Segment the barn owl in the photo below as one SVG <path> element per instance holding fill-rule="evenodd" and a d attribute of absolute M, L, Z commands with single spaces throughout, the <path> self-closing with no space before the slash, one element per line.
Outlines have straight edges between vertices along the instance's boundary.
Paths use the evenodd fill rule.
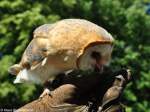
<path fill-rule="evenodd" d="M 90 70 L 88 69 L 102 71 L 103 66 L 109 63 L 110 60 L 113 47 L 113 40 L 114 40 L 110 33 L 109 33 L 103 28 L 93 23 L 86 20 L 80 19 L 65 19 L 52 24 L 45 24 L 38 27 L 33 33 L 33 38 L 32 40 L 27 47 L 23 54 L 20 62 L 10 67 L 9 72 L 12 74 L 17 75 L 15 81 L 14 79 L 14 83 L 26 83 L 24 82 L 30 83 L 28 82 L 37 83 L 41 83 L 42 84 L 48 80 L 53 80 L 59 73 L 63 73 L 69 70 L 77 69 L 84 70 Z"/>

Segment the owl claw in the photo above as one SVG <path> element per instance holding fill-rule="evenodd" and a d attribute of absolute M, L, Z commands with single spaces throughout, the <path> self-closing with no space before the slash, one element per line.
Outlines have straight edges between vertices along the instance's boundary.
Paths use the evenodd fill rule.
<path fill-rule="evenodd" d="M 43 92 L 40 96 L 40 99 L 47 95 L 51 96 L 51 91 L 47 88 L 45 88 Z"/>

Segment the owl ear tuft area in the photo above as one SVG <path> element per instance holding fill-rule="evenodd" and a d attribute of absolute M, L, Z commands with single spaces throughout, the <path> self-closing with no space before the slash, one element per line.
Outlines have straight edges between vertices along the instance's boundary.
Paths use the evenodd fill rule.
<path fill-rule="evenodd" d="M 12 65 L 8 70 L 9 73 L 13 75 L 17 75 L 22 68 L 19 64 L 14 64 L 16 65 Z"/>

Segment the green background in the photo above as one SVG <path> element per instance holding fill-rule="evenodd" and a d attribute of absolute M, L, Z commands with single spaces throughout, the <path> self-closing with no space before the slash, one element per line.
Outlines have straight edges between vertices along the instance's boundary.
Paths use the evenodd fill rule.
<path fill-rule="evenodd" d="M 86 19 L 99 25 L 105 28 L 112 34 L 115 39 L 115 45 L 112 58 L 111 66 L 115 69 L 122 68 L 119 66 L 125 66 L 131 69 L 133 77 L 133 82 L 129 84 L 125 91 L 124 96 L 124 103 L 126 107 L 127 112 L 150 112 L 150 47 L 150 16 L 148 13 L 148 9 L 150 5 L 150 0 L 0 0 L 0 107 L 7 107 L 16 108 L 21 106 L 32 100 L 37 98 L 42 91 L 42 87 L 37 86 L 33 85 L 22 84 L 14 85 L 13 81 L 15 77 L 11 75 L 7 72 L 8 67 L 15 63 L 19 62 L 21 55 L 28 44 L 32 38 L 32 33 L 34 29 L 40 25 L 47 23 L 52 23 L 61 19 L 70 18 L 81 18 Z"/>

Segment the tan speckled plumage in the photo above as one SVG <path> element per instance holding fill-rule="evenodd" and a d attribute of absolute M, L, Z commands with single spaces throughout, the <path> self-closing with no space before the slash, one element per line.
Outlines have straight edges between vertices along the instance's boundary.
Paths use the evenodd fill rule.
<path fill-rule="evenodd" d="M 87 69 L 91 69 L 92 68 L 91 63 L 93 63 L 89 58 L 90 53 L 95 50 L 102 53 L 103 54 L 109 56 L 106 58 L 110 58 L 112 50 L 112 45 L 113 39 L 111 35 L 104 29 L 97 25 L 86 20 L 78 19 L 65 19 L 52 24 L 46 24 L 41 26 L 34 30 L 33 39 L 28 46 L 23 55 L 20 63 L 19 64 L 21 69 L 27 68 L 31 71 L 36 71 L 36 75 L 37 74 L 37 70 L 41 74 L 40 78 L 44 78 L 42 82 L 48 78 L 55 77 L 59 72 L 63 72 L 68 70 L 77 68 L 85 70 Z M 49 68 L 54 68 L 55 73 L 50 71 L 52 70 L 45 70 Z M 46 61 L 44 63 L 43 61 L 46 57 Z M 11 73 L 11 70 L 16 71 L 12 69 L 9 69 Z M 42 64 L 45 63 L 44 65 Z M 49 74 L 51 75 L 46 75 Z"/>

